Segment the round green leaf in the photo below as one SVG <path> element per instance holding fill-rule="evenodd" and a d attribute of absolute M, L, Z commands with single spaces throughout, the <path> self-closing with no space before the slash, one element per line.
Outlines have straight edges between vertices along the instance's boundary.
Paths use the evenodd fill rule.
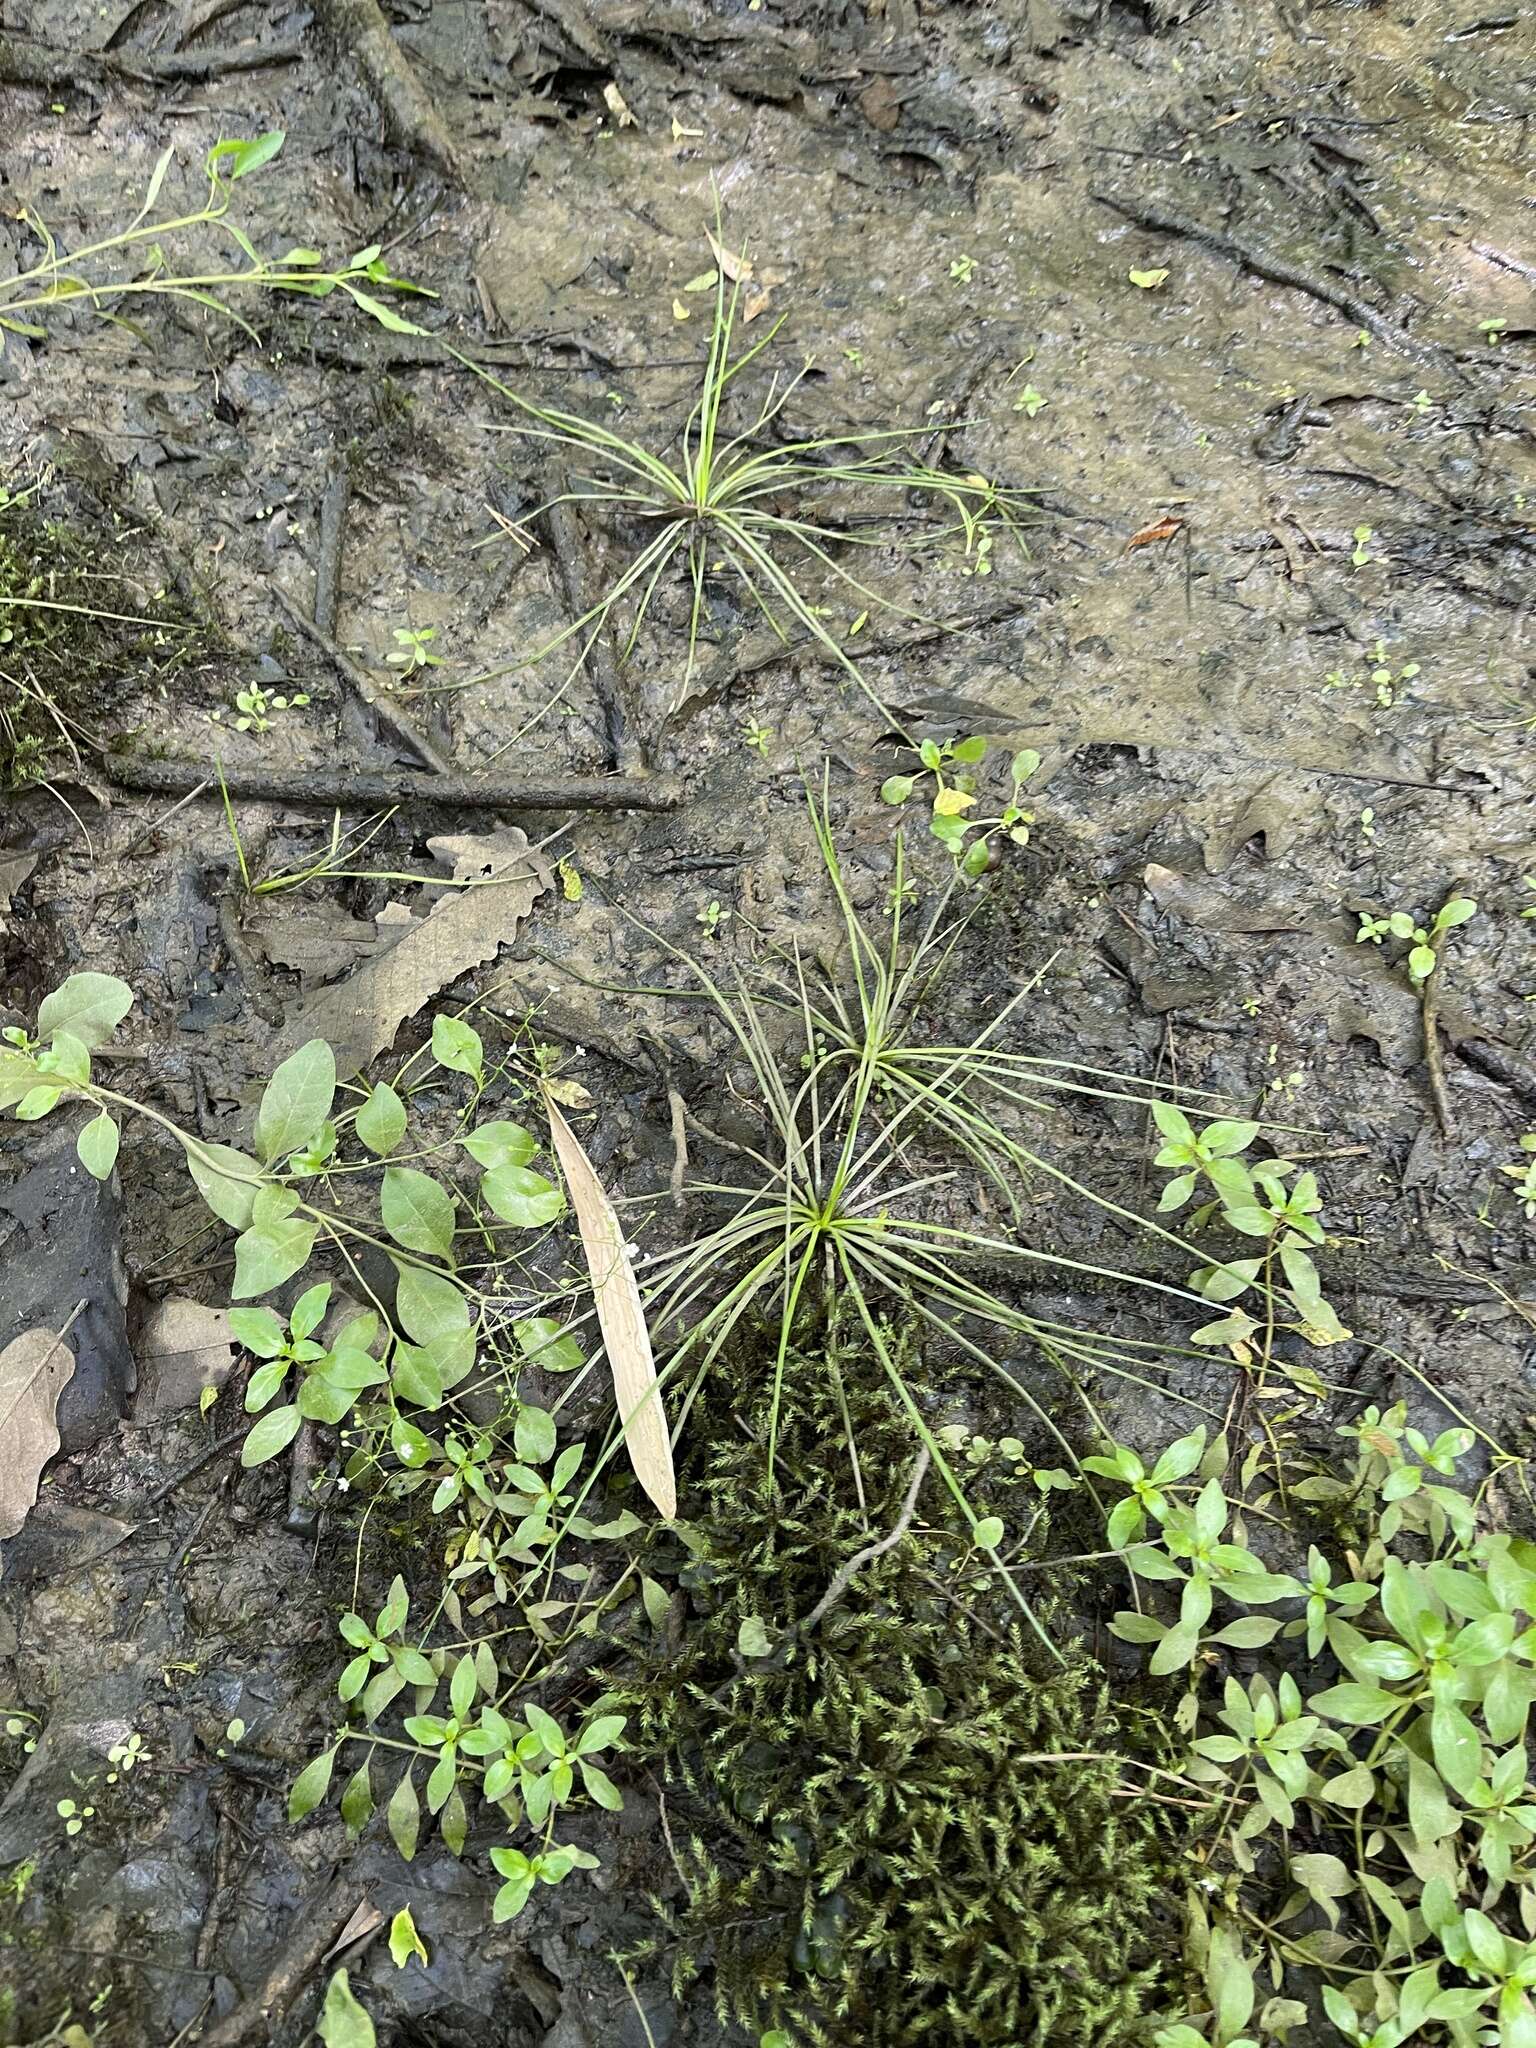
<path fill-rule="evenodd" d="M 545 1372 L 562 1373 L 579 1369 L 585 1361 L 580 1345 L 555 1318 L 534 1317 L 515 1321 L 513 1327 L 514 1336 L 527 1361 Z"/>
<path fill-rule="evenodd" d="M 68 1033 L 89 1049 L 104 1043 L 132 1006 L 133 993 L 127 984 L 115 976 L 89 972 L 72 975 L 43 1001 L 38 1012 L 37 1039 L 48 1040 L 61 1032 Z"/>
<path fill-rule="evenodd" d="M 467 1332 L 470 1326 L 469 1309 L 463 1293 L 450 1277 L 441 1273 L 396 1261 L 398 1277 L 396 1312 L 400 1324 L 411 1338 L 423 1346 L 431 1345 L 437 1338 Z"/>
<path fill-rule="evenodd" d="M 291 1788 L 289 1800 L 288 1816 L 291 1823 L 301 1820 L 318 1806 L 328 1792 L 337 1750 L 333 1747 L 311 1761 L 301 1772 Z"/>
<path fill-rule="evenodd" d="M 351 1991 L 347 1970 L 341 1969 L 335 1973 L 328 1984 L 325 1999 L 316 2024 L 319 2037 L 325 2048 L 376 2048 L 377 2036 L 370 2016 Z M 231 176 L 240 176 L 241 170 L 237 167 Z"/>
<path fill-rule="evenodd" d="M 537 1139 L 523 1127 L 511 1121 L 491 1121 L 462 1136 L 459 1142 L 479 1164 L 488 1169 L 503 1166 L 526 1166 L 538 1150 Z"/>
<path fill-rule="evenodd" d="M 532 1465 L 542 1464 L 554 1455 L 557 1439 L 556 1426 L 552 1416 L 542 1409 L 524 1405 L 517 1414 L 514 1431 L 515 1452 L 519 1460 Z"/>
<path fill-rule="evenodd" d="M 261 1169 L 256 1161 L 234 1147 L 182 1137 L 188 1170 L 206 1205 L 218 1218 L 238 1230 L 245 1230 L 251 1222 L 255 1197 L 261 1182 Z"/>
<path fill-rule="evenodd" d="M 103 1110 L 83 1127 L 77 1138 L 77 1153 L 83 1166 L 97 1181 L 106 1181 L 111 1175 L 117 1158 L 119 1143 L 118 1126 L 110 1114 Z"/>
<path fill-rule="evenodd" d="M 478 1033 L 460 1019 L 445 1015 L 440 1015 L 434 1019 L 432 1031 L 432 1049 L 434 1057 L 442 1067 L 477 1077 L 483 1070 L 483 1045 Z"/>
<path fill-rule="evenodd" d="M 258 1155 L 264 1164 L 289 1155 L 314 1139 L 331 1112 L 336 1083 L 335 1056 L 326 1040 L 312 1039 L 278 1065 L 264 1089 L 255 1124 L 255 1142 Z"/>

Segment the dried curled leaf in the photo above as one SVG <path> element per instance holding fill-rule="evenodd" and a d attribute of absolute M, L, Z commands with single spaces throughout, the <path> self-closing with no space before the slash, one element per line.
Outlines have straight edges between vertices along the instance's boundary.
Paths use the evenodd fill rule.
<path fill-rule="evenodd" d="M 36 1498 L 43 1469 L 59 1449 L 60 1439 L 55 1416 L 59 1400 L 75 1369 L 75 1357 L 63 1335 L 39 1327 L 23 1332 L 0 1352 L 0 1539 L 13 1537 L 21 1527 Z"/>
<path fill-rule="evenodd" d="M 677 1505 L 671 1446 L 639 1289 L 619 1220 L 587 1156 L 553 1098 L 545 1091 L 545 1105 L 555 1149 L 579 1227 L 629 1460 L 647 1496 L 666 1519 L 676 1517 Z"/>

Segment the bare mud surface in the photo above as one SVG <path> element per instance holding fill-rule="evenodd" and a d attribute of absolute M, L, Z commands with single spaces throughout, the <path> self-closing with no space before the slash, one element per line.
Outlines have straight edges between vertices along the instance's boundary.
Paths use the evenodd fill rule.
<path fill-rule="evenodd" d="M 285 129 L 283 155 L 240 189 L 242 226 L 261 249 L 383 246 L 395 270 L 438 295 L 406 309 L 520 391 L 659 446 L 683 425 L 708 339 L 709 226 L 752 257 L 770 368 L 797 371 L 796 435 L 920 428 L 959 468 L 1039 493 L 1023 545 L 860 564 L 871 584 L 953 631 L 878 611 L 860 635 L 865 678 L 911 733 L 1037 749 L 1033 837 L 986 877 L 947 987 L 945 1031 L 972 1032 L 1028 982 L 1010 1044 L 1211 1089 L 1285 1125 L 1328 1196 L 1330 1293 L 1353 1336 L 1326 1364 L 1360 1399 L 1425 1398 L 1400 1359 L 1497 1432 L 1528 1428 L 1536 1257 L 1502 1166 L 1536 1120 L 1532 592 L 1536 562 L 1529 40 L 1510 10 L 1479 4 L 1014 4 L 407 0 L 388 20 L 437 117 L 413 144 L 334 33 L 344 8 L 13 0 L 0 33 L 0 272 L 36 260 L 23 206 L 70 247 L 131 214 L 168 144 L 168 191 L 200 197 L 200 161 L 219 138 Z M 434 632 L 433 693 L 399 699 L 456 775 L 547 784 L 631 765 L 667 810 L 401 808 L 369 851 L 378 870 L 431 873 L 427 841 L 519 823 L 583 879 L 579 902 L 552 888 L 498 955 L 496 934 L 443 987 L 540 1020 L 595 1103 L 592 1157 L 627 1194 L 667 1186 L 674 1091 L 708 1120 L 729 1076 L 705 1022 L 597 987 L 682 982 L 666 941 L 727 972 L 766 939 L 834 952 L 840 935 L 807 820 L 804 778 L 823 774 L 852 896 L 875 925 L 886 911 L 898 824 L 879 787 L 909 760 L 888 722 L 812 642 L 785 650 L 729 585 L 709 595 L 698 675 L 684 680 L 689 591 L 660 589 L 619 737 L 586 670 L 525 657 L 571 614 L 558 560 L 507 535 L 550 494 L 543 452 L 510 405 L 435 348 L 326 301 L 251 295 L 230 320 L 146 299 L 127 324 L 60 312 L 0 353 L 0 464 L 9 534 L 57 521 L 129 615 L 170 622 L 105 651 L 36 781 L 0 797 L 0 999 L 13 1023 L 72 970 L 114 971 L 138 996 L 118 1080 L 185 1127 L 231 1141 L 294 1018 L 432 893 L 368 878 L 236 899 L 230 827 L 216 796 L 125 789 L 108 753 L 311 778 L 318 804 L 232 799 L 245 859 L 270 873 L 319 853 L 348 774 L 428 773 L 293 622 L 314 615 L 328 485 L 351 485 L 331 636 L 379 685 L 401 633 Z M 0 1828 L 9 2041 L 42 2039 L 66 2005 L 102 2044 L 202 2039 L 338 1901 L 411 1906 L 432 1966 L 397 1972 L 377 1940 L 352 1964 L 387 2041 L 621 2048 L 722 2039 L 705 1995 L 674 2003 L 659 1975 L 630 1995 L 608 1956 L 640 1938 L 665 1869 L 646 1785 L 588 1832 L 603 1868 L 492 1931 L 484 1861 L 349 1841 L 333 1810 L 290 1830 L 286 1787 L 334 1717 L 335 1616 L 351 1602 L 355 1525 L 342 1499 L 290 1516 L 286 1469 L 197 1460 L 240 1420 L 232 1397 L 199 1416 L 197 1376 L 147 1370 L 141 1333 L 166 1296 L 227 1300 L 228 1242 L 207 1235 L 168 1141 L 137 1126 L 101 1214 L 43 1188 L 44 1136 L 8 1123 L 0 1147 L 1 1337 L 74 1306 L 25 1292 L 56 1230 L 72 1232 L 102 1426 L 67 1441 L 0 1581 Z M 1389 948 L 1356 941 L 1361 914 L 1431 913 L 1457 888 L 1480 907 L 1455 937 L 1440 1006 L 1445 1122 L 1432 1101 L 1420 1003 Z M 1152 1207 L 1141 1113 L 1093 1102 L 1054 1113 L 1054 1156 L 1133 1208 Z M 1108 1266 L 1129 1254 L 1110 1222 L 1064 1215 L 1047 1184 L 1031 1193 L 1040 1236 Z M 1104 1393 L 1122 1435 L 1161 1442 L 1172 1426 L 1156 1392 Z M 620 537 L 594 524 L 579 542 L 589 578 L 618 573 Z M 914 890 L 932 902 L 949 859 L 916 831 Z M 1196 1362 L 1182 1388 L 1221 1407 L 1231 1374 Z M 234 730 L 249 690 L 309 699 Z M 105 1783 L 106 1752 L 134 1732 L 151 1760 Z M 264 2039 L 299 2042 L 315 2015 L 301 1997 Z M 841 636 L 855 608 L 836 585 L 822 597 Z M 95 1805 L 72 1837 L 57 1802 Z"/>

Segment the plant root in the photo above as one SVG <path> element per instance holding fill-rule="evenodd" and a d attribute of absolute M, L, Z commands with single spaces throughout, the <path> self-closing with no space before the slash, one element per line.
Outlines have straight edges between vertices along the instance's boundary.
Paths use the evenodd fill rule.
<path fill-rule="evenodd" d="M 1273 283 L 1298 290 L 1331 307 L 1404 357 L 1444 370 L 1455 368 L 1446 352 L 1435 345 L 1419 341 L 1355 293 L 1316 276 L 1251 239 L 1237 233 L 1212 227 L 1156 202 L 1107 191 L 1094 191 L 1089 196 L 1145 228 L 1187 239 Z"/>

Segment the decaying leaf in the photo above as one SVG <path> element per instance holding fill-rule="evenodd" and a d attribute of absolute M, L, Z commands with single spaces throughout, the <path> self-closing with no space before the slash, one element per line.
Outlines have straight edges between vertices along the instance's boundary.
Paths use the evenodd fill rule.
<path fill-rule="evenodd" d="M 1183 527 L 1185 521 L 1171 514 L 1165 514 L 1155 521 L 1141 528 L 1130 537 L 1126 545 L 1126 552 L 1161 541 L 1171 540 Z"/>
<path fill-rule="evenodd" d="M 556 1153 L 578 1223 L 630 1462 L 647 1496 L 666 1519 L 674 1518 L 678 1507 L 670 1441 L 639 1289 L 619 1220 L 584 1151 L 559 1108 L 546 1089 L 545 1104 Z"/>
<path fill-rule="evenodd" d="M 59 1449 L 60 1439 L 55 1417 L 59 1400 L 75 1369 L 75 1356 L 63 1335 L 36 1327 L 22 1333 L 0 1352 L 0 1540 L 12 1537 L 19 1530 L 35 1500 L 43 1468 Z"/>
<path fill-rule="evenodd" d="M 1298 931 L 1310 929 L 1308 916 L 1276 906 L 1255 908 L 1221 888 L 1154 863 L 1144 868 L 1144 884 L 1160 910 L 1177 916 L 1203 929 L 1244 934 Z"/>
<path fill-rule="evenodd" d="M 180 1297 L 158 1303 L 145 1322 L 134 1350 L 140 1375 L 135 1415 L 166 1416 L 197 1405 L 204 1387 L 221 1387 L 232 1369 L 234 1354 L 228 1311 Z"/>
<path fill-rule="evenodd" d="M 0 853 L 0 910 L 4 909 L 29 878 L 36 865 L 38 856 L 33 853 Z"/>
<path fill-rule="evenodd" d="M 706 230 L 706 237 L 719 269 L 725 278 L 733 284 L 751 280 L 755 275 L 753 263 L 744 256 L 726 249 L 713 233 Z"/>
<path fill-rule="evenodd" d="M 901 96 L 889 78 L 883 75 L 875 78 L 858 97 L 858 104 L 867 121 L 878 130 L 889 133 L 898 126 L 901 110 Z"/>
<path fill-rule="evenodd" d="M 609 82 L 602 88 L 602 95 L 605 103 L 615 118 L 616 125 L 621 129 L 638 124 L 635 116 L 625 100 L 617 84 Z"/>
<path fill-rule="evenodd" d="M 273 964 L 298 971 L 306 988 L 335 978 L 386 947 L 399 932 L 395 926 L 352 917 L 334 905 L 302 903 L 295 905 L 285 903 L 251 920 L 246 933 L 255 950 Z"/>
<path fill-rule="evenodd" d="M 451 865 L 454 879 L 476 885 L 447 890 L 424 917 L 413 919 L 390 948 L 365 961 L 343 979 L 320 991 L 290 1018 L 273 1052 L 274 1062 L 314 1037 L 327 1040 L 335 1050 L 337 1076 L 343 1079 L 358 1071 L 393 1041 L 399 1026 L 457 978 L 492 959 L 501 944 L 509 942 L 552 880 L 549 864 L 518 828 L 503 827 L 485 835 L 458 835 L 429 841 L 433 853 Z"/>

